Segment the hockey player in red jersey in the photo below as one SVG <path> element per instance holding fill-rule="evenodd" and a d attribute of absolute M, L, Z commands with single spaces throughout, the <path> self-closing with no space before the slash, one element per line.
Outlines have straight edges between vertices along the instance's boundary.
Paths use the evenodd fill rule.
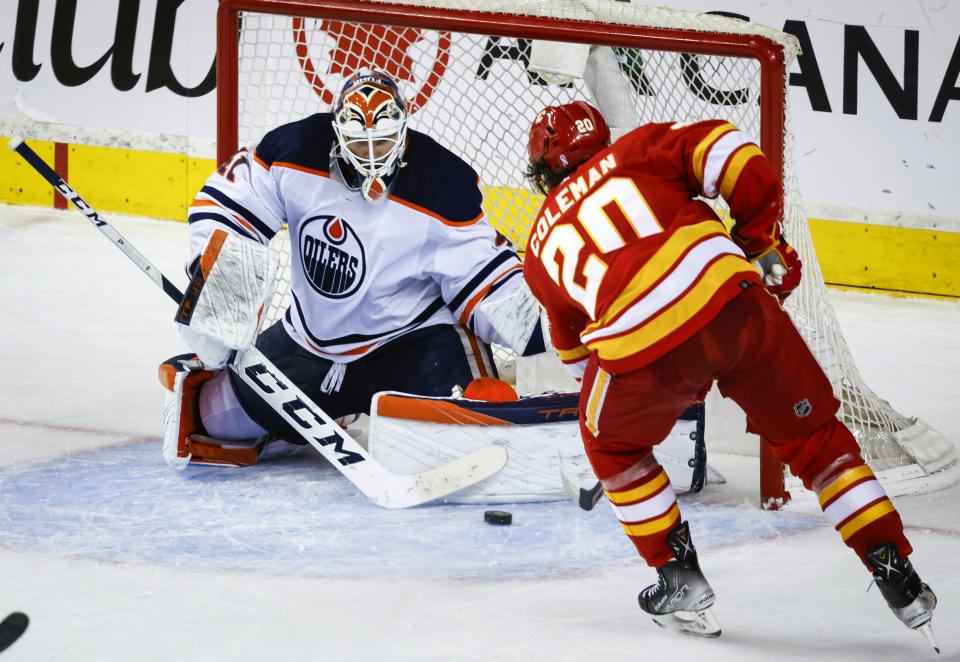
<path fill-rule="evenodd" d="M 816 494 L 827 517 L 873 575 L 890 608 L 910 628 L 921 628 L 932 639 L 930 623 L 937 598 L 913 569 L 907 557 L 911 552 L 899 515 L 864 460 L 852 433 L 835 417 L 839 405 L 828 380 L 780 304 L 800 282 L 801 262 L 781 231 L 782 191 L 769 161 L 749 136 L 722 120 L 640 126 L 610 145 L 606 123 L 596 108 L 580 101 L 540 111 L 529 132 L 529 178 L 546 196 L 530 234 L 524 270 L 528 284 L 549 315 L 551 339 L 563 363 L 581 380 L 580 427 L 587 454 L 625 531 L 648 564 L 658 570 L 658 582 L 639 593 L 640 606 L 660 624 L 703 636 L 717 636 L 721 632 L 709 609 L 714 600 L 671 486 L 650 449 L 664 439 L 678 414 L 716 382 L 721 394 L 736 401 L 747 414 L 748 428 L 769 440 L 777 457 Z M 721 195 L 735 223 L 729 233 L 704 199 Z"/>

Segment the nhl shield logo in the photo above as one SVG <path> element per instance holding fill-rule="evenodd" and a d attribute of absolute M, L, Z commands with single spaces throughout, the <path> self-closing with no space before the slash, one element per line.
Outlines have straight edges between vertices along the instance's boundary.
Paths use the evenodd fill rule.
<path fill-rule="evenodd" d="M 325 297 L 339 299 L 352 295 L 359 289 L 365 274 L 365 253 L 356 233 L 343 218 L 326 215 L 306 219 L 300 224 L 299 233 L 300 256 L 305 277 L 315 291 Z"/>
<path fill-rule="evenodd" d="M 796 416 L 802 418 L 807 417 L 812 411 L 812 406 L 808 399 L 804 398 L 793 406 Z"/>

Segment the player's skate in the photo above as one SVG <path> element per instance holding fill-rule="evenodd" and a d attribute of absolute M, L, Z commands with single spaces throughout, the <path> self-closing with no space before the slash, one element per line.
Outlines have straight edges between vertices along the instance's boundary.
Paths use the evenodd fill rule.
<path fill-rule="evenodd" d="M 893 613 L 909 628 L 920 630 L 934 649 L 939 653 L 939 649 L 934 638 L 931 622 L 933 611 L 937 604 L 936 596 L 927 584 L 921 581 L 908 558 L 901 558 L 897 546 L 889 541 L 870 549 L 865 555 L 867 561 L 874 570 L 873 575 L 875 582 Z"/>
<path fill-rule="evenodd" d="M 653 617 L 653 621 L 662 627 L 677 630 L 686 634 L 703 637 L 718 637 L 722 632 L 710 609 L 715 599 L 715 594 L 699 568 L 696 551 L 691 539 L 687 522 L 681 522 L 668 535 L 666 541 L 675 558 L 657 569 L 659 582 L 646 588 L 638 596 L 640 607 Z"/>

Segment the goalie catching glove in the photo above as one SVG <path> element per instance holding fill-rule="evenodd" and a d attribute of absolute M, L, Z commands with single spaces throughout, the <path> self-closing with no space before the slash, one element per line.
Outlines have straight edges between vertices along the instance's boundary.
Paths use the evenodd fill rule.
<path fill-rule="evenodd" d="M 214 231 L 200 256 L 195 260 L 191 273 L 191 282 L 182 300 L 175 319 L 182 337 L 208 370 L 225 366 L 232 351 L 252 346 L 258 330 L 264 303 L 271 297 L 280 259 L 278 253 L 254 241 L 237 236 L 218 229 Z"/>

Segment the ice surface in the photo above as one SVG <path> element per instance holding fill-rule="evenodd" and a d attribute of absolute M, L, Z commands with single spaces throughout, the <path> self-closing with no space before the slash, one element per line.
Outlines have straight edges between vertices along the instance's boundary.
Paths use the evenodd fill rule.
<path fill-rule="evenodd" d="M 376 507 L 310 450 L 244 469 L 194 468 L 174 473 L 161 459 L 159 361 L 185 350 L 172 325 L 174 304 L 78 213 L 0 206 L 0 282 L 5 314 L 0 337 L 0 616 L 22 610 L 32 618 L 29 631 L 3 655 L 5 660 L 198 660 L 515 660 L 654 659 L 679 655 L 696 660 L 960 660 L 959 488 L 896 500 L 915 548 L 913 562 L 941 599 L 934 622 L 943 654 L 937 658 L 918 633 L 909 632 L 888 612 L 876 588 L 865 594 L 870 578 L 819 513 L 812 498 L 800 494 L 786 510 L 772 514 L 757 509 L 756 459 L 713 454 L 710 460 L 729 480 L 681 501 L 708 577 L 719 595 L 715 611 L 724 631 L 718 640 L 698 641 L 658 629 L 638 610 L 635 594 L 655 576 L 635 554 L 605 502 L 587 513 L 566 502 L 512 505 L 513 526 L 495 527 L 482 522 L 483 506 L 429 505 L 396 512 Z M 920 416 L 954 441 L 959 441 L 960 303 L 831 291 L 842 324 L 866 383 L 905 414 Z M 184 286 L 185 224 L 113 216 L 108 219 L 176 284 Z"/>

